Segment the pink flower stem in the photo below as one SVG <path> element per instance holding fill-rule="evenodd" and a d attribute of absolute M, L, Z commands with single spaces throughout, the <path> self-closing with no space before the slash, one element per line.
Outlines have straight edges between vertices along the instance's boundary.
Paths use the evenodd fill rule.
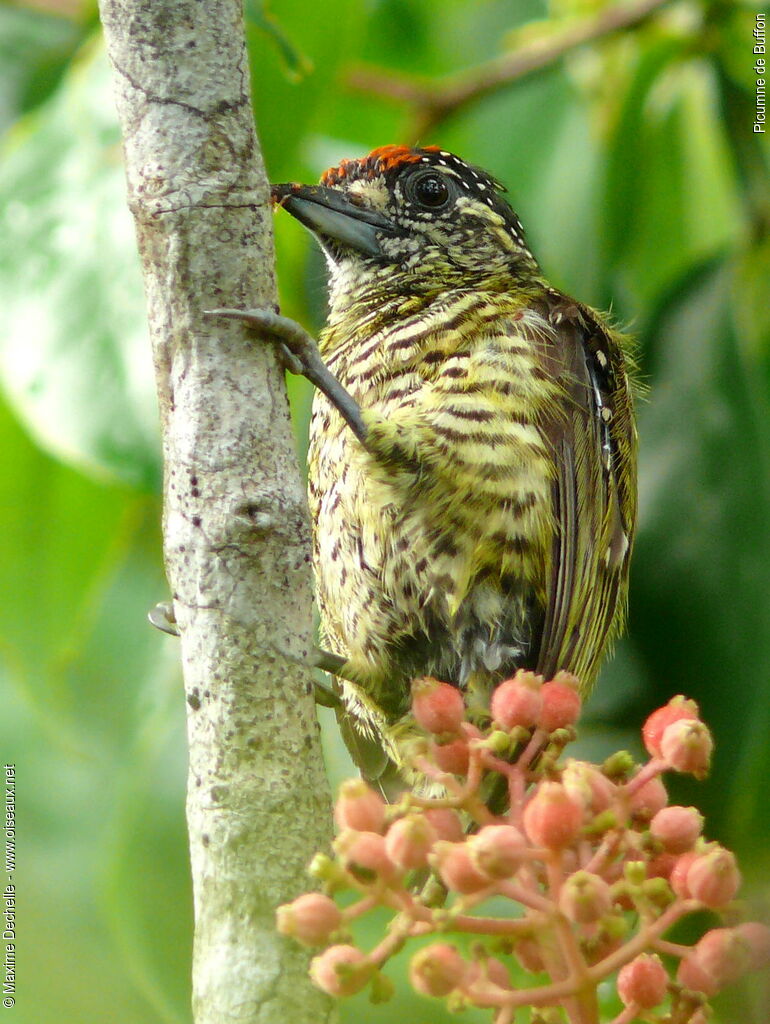
<path fill-rule="evenodd" d="M 525 749 L 517 760 L 516 765 L 522 772 L 526 770 L 534 759 L 543 749 L 547 745 L 548 735 L 544 730 L 538 728 L 533 733 Z"/>
<path fill-rule="evenodd" d="M 461 798 L 465 788 L 459 784 L 454 776 L 441 770 L 427 758 L 414 758 L 414 767 L 427 777 L 442 785 L 452 796 L 453 805 Z M 421 798 L 409 792 L 409 803 L 421 806 L 449 806 L 442 802 L 448 798 Z"/>
<path fill-rule="evenodd" d="M 515 883 L 506 881 L 500 881 L 497 886 L 499 894 L 530 908 L 545 913 L 550 919 L 556 911 L 553 901 L 541 895 L 533 889 L 529 889 Z"/>
<path fill-rule="evenodd" d="M 370 895 L 366 896 L 355 903 L 343 909 L 342 912 L 343 919 L 347 922 L 355 919 L 366 913 L 370 910 L 379 905 L 381 901 L 380 894 L 375 895 Z"/>
<path fill-rule="evenodd" d="M 559 894 L 564 881 L 563 858 L 560 851 L 547 850 L 544 860 L 545 859 L 548 881 L 549 895 L 554 902 L 558 901 Z"/>
<path fill-rule="evenodd" d="M 519 937 L 523 935 L 528 935 L 542 927 L 544 922 L 529 916 L 512 920 L 476 917 L 469 915 L 461 915 L 451 920 L 451 929 L 456 931 L 482 935 Z"/>
<path fill-rule="evenodd" d="M 609 1024 L 632 1024 L 633 1021 L 636 1020 L 640 1013 L 640 1007 L 635 1003 L 628 1006 L 609 1022 Z"/>
<path fill-rule="evenodd" d="M 672 942 L 668 940 L 658 939 L 652 944 L 652 948 L 658 952 L 678 958 L 681 958 L 687 955 L 692 951 L 692 947 L 682 944 Z"/>
<path fill-rule="evenodd" d="M 465 784 L 460 784 L 454 776 L 440 770 L 426 758 L 414 758 L 414 767 L 427 776 L 442 785 L 447 791 L 449 795 L 443 798 L 432 798 L 420 797 L 410 793 L 408 797 L 408 805 L 425 809 L 448 808 L 462 808 L 468 811 L 479 824 L 486 824 L 497 820 L 477 795 L 483 772 L 483 751 L 471 748 L 468 775 Z"/>
<path fill-rule="evenodd" d="M 648 949 L 653 947 L 660 937 L 682 917 L 702 907 L 696 899 L 676 901 L 653 923 L 647 925 L 618 949 L 588 968 L 590 976 L 597 983 Z"/>
<path fill-rule="evenodd" d="M 527 782 L 524 772 L 514 769 L 508 776 L 509 802 L 509 808 L 508 817 L 511 823 L 516 825 L 517 827 L 522 828 L 522 820 L 525 801 Z"/>
<path fill-rule="evenodd" d="M 566 965 L 568 979 L 573 983 L 574 999 L 565 1002 L 565 1007 L 571 1020 L 577 1024 L 598 1024 L 598 1005 L 596 993 L 596 983 L 591 979 L 586 962 L 570 922 L 560 913 L 555 913 L 553 922 L 563 960 Z M 549 894 L 555 903 L 558 899 L 564 880 L 563 858 L 560 851 L 549 851 L 546 861 L 548 876 Z"/>
<path fill-rule="evenodd" d="M 697 900 L 681 900 L 671 906 L 655 922 L 648 925 L 620 948 L 592 966 L 587 966 L 568 921 L 556 911 L 553 901 L 511 883 L 500 883 L 498 889 L 501 894 L 543 912 L 544 919 L 536 924 L 531 917 L 507 922 L 502 919 L 485 919 L 462 915 L 451 922 L 450 927 L 458 931 L 494 935 L 531 932 L 533 927 L 542 932 L 549 922 L 555 929 L 568 975 L 544 986 L 509 993 L 492 986 L 483 995 L 484 1005 L 508 1009 L 511 1016 L 515 1008 L 525 1006 L 565 1005 L 572 1024 L 598 1024 L 596 986 L 605 978 L 646 949 L 655 948 L 681 956 L 681 948 L 659 937 L 681 917 L 701 907 Z M 369 955 L 369 960 L 379 966 L 399 949 L 409 935 L 438 930 L 431 910 L 421 905 L 405 892 L 390 893 L 388 903 L 401 911 L 391 927 L 391 932 Z M 562 872 L 559 858 L 556 854 L 548 868 L 551 886 L 558 885 Z M 548 966 L 552 975 L 561 970 L 556 960 Z M 622 1024 L 634 1018 L 621 1016 L 612 1024 Z"/>
<path fill-rule="evenodd" d="M 618 851 L 624 832 L 623 828 L 619 827 L 604 837 L 591 858 L 583 865 L 584 870 L 597 874 L 602 874 L 603 870 L 609 863 Z"/>
<path fill-rule="evenodd" d="M 525 989 L 507 991 L 490 987 L 485 993 L 484 998 L 485 1004 L 490 1007 L 507 1007 L 513 1010 L 520 1007 L 534 1007 L 557 1006 L 563 1004 L 564 1000 L 574 995 L 575 991 L 574 979 L 566 978 L 546 985 Z M 577 1018 L 574 1024 L 595 1024 L 591 1018 Z"/>
<path fill-rule="evenodd" d="M 409 937 L 416 934 L 413 930 L 413 922 L 408 914 L 401 914 L 394 918 L 390 926 L 389 932 L 378 945 L 373 948 L 367 956 L 367 960 L 379 968 L 393 955 L 398 952 Z"/>
<path fill-rule="evenodd" d="M 652 779 L 660 775 L 666 770 L 667 766 L 666 762 L 660 758 L 652 758 L 647 764 L 643 766 L 637 774 L 624 785 L 623 792 L 629 797 L 632 795 Z"/>
<path fill-rule="evenodd" d="M 522 918 L 515 919 L 480 917 L 464 914 L 451 915 L 447 918 L 442 916 L 438 922 L 432 909 L 424 906 L 407 892 L 388 893 L 387 904 L 415 921 L 430 926 L 427 931 L 443 931 L 448 930 L 481 935 L 518 937 L 532 932 L 546 925 L 548 917 L 540 913 Z M 373 898 L 373 906 L 382 900 Z"/>

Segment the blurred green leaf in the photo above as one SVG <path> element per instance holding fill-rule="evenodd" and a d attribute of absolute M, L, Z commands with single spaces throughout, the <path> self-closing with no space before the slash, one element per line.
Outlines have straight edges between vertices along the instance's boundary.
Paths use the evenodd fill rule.
<path fill-rule="evenodd" d="M 59 91 L 38 111 L 18 123 L 0 154 L 0 225 L 5 243 L 0 252 L 0 297 L 4 313 L 4 329 L 0 339 L 0 378 L 11 400 L 38 442 L 61 458 L 97 473 L 106 473 L 148 488 L 158 488 L 160 471 L 153 375 L 133 225 L 125 203 L 125 186 L 107 62 L 100 48 L 93 45 L 65 78 Z"/>
<path fill-rule="evenodd" d="M 767 591 L 770 540 L 766 525 L 770 519 L 770 409 L 767 392 L 754 373 L 751 356 L 738 345 L 730 303 L 734 272 L 732 264 L 716 263 L 702 268 L 681 286 L 663 310 L 651 338 L 652 396 L 640 413 L 642 505 L 640 531 L 632 581 L 632 640 L 644 662 L 656 702 L 677 691 L 692 694 L 701 701 L 704 718 L 716 731 L 717 756 L 709 784 L 689 787 L 688 794 L 706 809 L 711 833 L 730 837 L 740 848 L 767 853 L 770 834 L 760 781 L 770 770 L 770 604 Z"/>
<path fill-rule="evenodd" d="M 46 99 L 58 84 L 74 52 L 82 41 L 84 28 L 75 21 L 35 9 L 4 5 L 0 6 L 0 138 L 19 116 Z"/>
<path fill-rule="evenodd" d="M 190 919 L 184 822 L 184 717 L 176 645 L 147 626 L 146 609 L 167 591 L 161 568 L 158 501 L 124 488 L 93 482 L 44 454 L 27 439 L 5 405 L 0 402 L 0 441 L 5 459 L 0 481 L 0 528 L 5 544 L 0 567 L 0 591 L 4 596 L 0 628 L 0 690 L 3 702 L 0 737 L 4 759 L 16 763 L 19 780 L 19 890 L 24 893 L 23 939 L 26 969 L 19 976 L 19 1009 L 28 1023 L 102 1020 L 100 1006 L 120 1004 L 122 1024 L 145 1024 L 150 1019 L 177 1024 L 187 1019 Z"/>
<path fill-rule="evenodd" d="M 304 137 L 319 117 L 322 121 L 328 117 L 331 97 L 335 96 L 334 85 L 344 62 L 351 60 L 358 47 L 365 14 L 364 6 L 354 0 L 338 0 L 331 17 L 327 9 L 320 7 L 309 8 L 304 0 L 283 0 L 280 9 L 280 28 L 297 51 L 306 54 L 313 71 L 300 79 L 290 80 L 285 73 L 282 57 L 271 38 L 253 24 L 247 26 L 247 38 L 251 61 L 253 99 L 258 128 L 267 167 L 272 181 L 298 179 L 306 155 L 303 149 Z"/>
<path fill-rule="evenodd" d="M 600 150 L 584 109 L 568 105 L 560 122 L 558 135 L 552 141 L 542 175 L 535 186 L 534 205 L 540 212 L 537 228 L 537 238 L 533 238 L 538 257 L 554 284 L 592 304 L 601 304 L 603 295 L 601 248 L 599 233 L 597 186 L 601 176 Z M 569 190 L 565 189 L 563 170 L 565 163 L 571 170 Z"/>
<path fill-rule="evenodd" d="M 244 11 L 247 22 L 252 24 L 272 39 L 285 64 L 286 70 L 292 80 L 297 81 L 312 71 L 312 62 L 296 48 L 270 9 L 267 0 L 246 0 Z"/>
<path fill-rule="evenodd" d="M 770 361 L 770 303 L 768 299 L 768 283 L 770 279 L 770 236 L 748 247 L 738 256 L 732 300 L 738 338 L 742 340 L 746 356 L 764 364 L 766 370 Z M 770 383 L 770 375 L 765 380 Z"/>
<path fill-rule="evenodd" d="M 678 40 L 665 40 L 650 49 L 641 64 L 627 96 L 621 120 L 611 140 L 605 188 L 606 215 L 604 221 L 608 263 L 615 268 L 614 287 L 621 290 L 635 309 L 650 308 L 686 270 L 738 241 L 743 223 L 730 157 L 719 119 L 717 88 L 708 62 L 682 58 Z"/>

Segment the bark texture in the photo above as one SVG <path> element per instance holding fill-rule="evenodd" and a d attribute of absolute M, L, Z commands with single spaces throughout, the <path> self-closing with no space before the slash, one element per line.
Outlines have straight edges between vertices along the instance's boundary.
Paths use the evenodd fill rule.
<path fill-rule="evenodd" d="M 326 1021 L 331 1017 L 329 1002 L 307 982 L 307 955 L 274 932 L 274 908 L 306 888 L 305 868 L 313 852 L 329 840 L 330 816 L 307 660 L 311 639 L 311 575 L 305 491 L 297 468 L 283 377 L 270 344 L 248 338 L 240 325 L 206 318 L 202 311 L 217 307 L 273 306 L 276 302 L 268 189 L 254 128 L 240 1 L 231 0 L 101 0 L 101 13 L 115 75 L 118 108 L 123 130 L 129 201 L 135 218 L 146 289 L 161 412 L 165 466 L 164 556 L 181 633 L 190 751 L 188 814 L 196 923 L 193 1003 L 196 1024 Z"/>

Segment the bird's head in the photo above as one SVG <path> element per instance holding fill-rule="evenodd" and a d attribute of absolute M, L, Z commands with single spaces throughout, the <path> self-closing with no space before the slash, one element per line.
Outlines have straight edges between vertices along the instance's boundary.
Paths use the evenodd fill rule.
<path fill-rule="evenodd" d="M 501 290 L 533 277 L 538 271 L 516 215 L 501 195 L 502 187 L 492 176 L 437 147 L 415 148 L 391 145 L 373 150 L 367 157 L 344 161 L 324 173 L 317 187 L 292 183 L 273 186 L 272 199 L 307 227 L 318 238 L 329 264 L 332 308 L 363 294 L 397 293 L 428 296 L 453 287 L 491 287 Z"/>

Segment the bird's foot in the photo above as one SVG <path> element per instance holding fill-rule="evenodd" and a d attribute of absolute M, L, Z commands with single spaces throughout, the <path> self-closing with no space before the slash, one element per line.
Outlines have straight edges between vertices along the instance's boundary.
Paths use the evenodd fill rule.
<path fill-rule="evenodd" d="M 315 341 L 300 324 L 269 309 L 256 309 L 242 310 L 222 308 L 205 311 L 206 315 L 241 321 L 249 327 L 276 340 L 279 344 L 279 350 L 283 364 L 292 373 L 304 376 L 328 397 L 349 425 L 358 438 L 363 442 L 367 432 L 358 404 L 324 364 Z"/>
<path fill-rule="evenodd" d="M 179 637 L 180 631 L 175 619 L 173 601 L 163 601 L 153 606 L 148 613 L 148 620 L 157 629 L 172 636 Z M 316 647 L 313 653 L 312 666 L 336 677 L 343 677 L 347 663 L 345 659 Z M 316 704 L 335 709 L 342 707 L 339 692 L 339 685 L 334 682 L 316 679 L 313 683 Z"/>
<path fill-rule="evenodd" d="M 241 321 L 250 327 L 270 336 L 279 342 L 278 349 L 286 369 L 297 375 L 307 376 L 317 368 L 317 364 L 322 362 L 315 341 L 297 322 L 285 317 L 270 309 L 262 308 L 243 310 L 228 308 L 219 308 L 205 311 L 206 316 L 214 316 Z"/>
<path fill-rule="evenodd" d="M 180 633 L 175 617 L 174 609 L 172 600 L 156 603 L 149 611 L 147 616 L 150 623 L 157 629 L 170 635 L 178 637 Z"/>

